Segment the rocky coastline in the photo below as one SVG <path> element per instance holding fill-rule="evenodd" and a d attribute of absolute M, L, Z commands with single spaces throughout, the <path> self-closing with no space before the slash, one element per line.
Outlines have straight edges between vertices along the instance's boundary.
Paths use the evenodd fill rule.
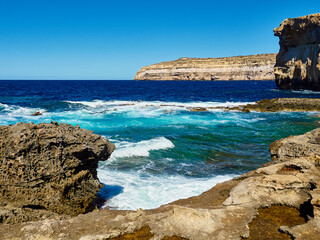
<path fill-rule="evenodd" d="M 259 54 L 256 55 L 216 58 L 183 58 L 173 61 L 164 62 L 144 67 L 135 75 L 135 80 L 175 80 L 206 81 L 229 80 L 274 80 L 273 68 L 276 60 L 276 54 Z"/>
<path fill-rule="evenodd" d="M 114 240 L 129 239 L 179 240 L 238 239 L 277 239 L 316 240 L 320 237 L 320 127 L 301 136 L 292 136 L 273 142 L 270 146 L 271 161 L 257 169 L 219 184 L 198 196 L 179 200 L 151 210 L 122 211 L 97 208 L 98 201 L 97 196 L 101 184 L 97 178 L 98 161 L 106 161 L 115 148 L 108 140 L 88 130 L 61 123 L 54 122 L 41 124 L 23 123 L 0 127 L 0 238 L 6 240 L 30 239 L 35 240 L 46 239 Z M 283 89 L 302 88 L 319 90 L 319 41 L 320 37 L 319 24 L 319 13 L 295 19 L 287 19 L 275 31 L 276 36 L 280 36 L 280 51 L 277 57 L 275 71 L 277 85 Z M 252 61 L 253 57 L 223 59 L 207 61 L 219 63 L 214 69 L 218 74 L 208 71 L 206 60 L 180 59 L 185 64 L 184 71 L 177 67 L 173 61 L 144 68 L 137 75 L 136 80 L 249 80 L 258 76 L 269 76 L 269 68 L 275 55 L 255 55 L 264 60 L 258 63 Z M 230 108 L 213 108 L 228 111 L 242 111 L 248 113 L 252 111 L 268 112 L 285 111 L 320 111 L 320 99 L 285 99 L 260 100 L 256 103 Z M 192 72 L 196 61 L 203 63 L 203 72 Z M 238 61 L 239 66 L 232 69 L 226 68 L 231 65 L 229 61 Z M 198 112 L 211 110 L 203 107 L 188 110 Z M 244 71 L 240 70 L 248 61 L 253 65 Z"/>
<path fill-rule="evenodd" d="M 74 216 L 74 211 L 68 212 L 71 205 L 61 201 L 60 208 L 67 208 L 66 212 L 62 211 L 57 214 L 56 208 L 32 209 L 31 205 L 36 199 L 30 199 L 31 193 L 25 200 L 9 198 L 6 191 L 2 191 L 2 202 L 11 199 L 0 210 L 0 235 L 4 239 L 157 239 L 260 239 L 267 234 L 270 239 L 317 239 L 320 233 L 320 192 L 319 188 L 320 176 L 320 129 L 316 129 L 303 135 L 290 137 L 276 141 L 270 145 L 271 161 L 258 169 L 217 185 L 208 191 L 198 196 L 179 200 L 152 210 L 122 211 L 104 209 Z M 1 126 L 1 136 L 7 137 L 9 133 L 13 141 L 1 148 L 2 158 L 9 164 L 8 158 L 14 158 L 26 163 L 28 159 L 19 158 L 22 149 L 28 149 L 32 146 L 36 149 L 46 149 L 46 156 L 53 156 L 54 148 L 46 148 L 53 143 L 69 142 L 69 149 L 72 154 L 66 154 L 61 159 L 71 156 L 78 156 L 79 151 L 91 161 L 107 158 L 113 147 L 108 141 L 87 131 L 64 124 L 42 124 L 38 125 L 22 123 L 8 127 Z M 38 213 L 43 218 L 29 219 L 21 219 L 19 214 L 13 215 L 21 208 L 21 215 L 34 211 L 56 212 L 51 215 Z M 74 181 L 72 186 L 80 192 L 67 201 L 74 204 L 73 200 L 76 195 L 84 196 L 88 189 L 83 181 Z M 66 131 L 75 133 L 70 145 L 70 139 L 65 139 Z M 41 192 L 41 188 L 34 188 L 33 184 L 28 189 L 36 193 Z M 38 162 L 34 162 L 34 167 L 41 166 L 40 157 Z M 11 175 L 12 180 L 19 179 L 19 175 Z M 55 165 L 49 165 L 47 170 L 52 169 L 56 170 Z M 70 179 L 61 179 L 61 183 L 67 183 Z M 51 131 L 51 134 L 44 134 L 44 129 Z M 45 190 L 49 182 L 41 184 Z M 54 202 L 54 193 L 49 199 Z M 84 161 L 78 157 L 74 161 Z M 88 202 L 84 198 L 78 202 Z M 83 148 L 80 139 L 87 147 Z M 77 174 L 70 176 L 73 180 Z M 5 154 L 13 151 L 13 155 Z M 7 175 L 2 171 L 2 177 Z M 79 213 L 84 212 L 81 207 Z M 14 145 L 22 142 L 22 145 Z M 17 189 L 14 184 L 12 188 Z M 87 172 L 92 172 L 94 168 Z M 89 179 L 93 178 L 94 173 Z"/>

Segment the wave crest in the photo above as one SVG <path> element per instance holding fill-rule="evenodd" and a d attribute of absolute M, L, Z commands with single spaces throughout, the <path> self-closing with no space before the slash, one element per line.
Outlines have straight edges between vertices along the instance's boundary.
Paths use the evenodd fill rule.
<path fill-rule="evenodd" d="M 160 137 L 149 140 L 146 140 L 135 143 L 125 142 L 116 143 L 116 145 L 117 149 L 112 153 L 111 158 L 109 161 L 116 158 L 135 157 L 147 157 L 150 155 L 150 151 L 155 150 L 162 150 L 172 148 L 174 148 L 174 144 L 169 140 L 164 137 Z"/>

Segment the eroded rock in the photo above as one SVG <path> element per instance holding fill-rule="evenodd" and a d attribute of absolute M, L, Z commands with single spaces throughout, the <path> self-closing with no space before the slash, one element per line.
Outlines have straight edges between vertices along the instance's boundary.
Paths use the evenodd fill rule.
<path fill-rule="evenodd" d="M 277 56 L 274 70 L 277 86 L 282 89 L 303 89 L 320 90 L 320 14 L 318 13 L 296 18 L 290 18 L 283 21 L 278 28 L 274 28 L 274 34 L 279 37 L 280 50 Z"/>
<path fill-rule="evenodd" d="M 234 107 L 214 107 L 210 109 L 222 109 L 226 111 L 240 111 L 248 113 L 252 111 L 265 112 L 271 112 L 286 111 L 297 112 L 316 111 L 320 111 L 320 99 L 308 98 L 278 98 L 274 99 L 263 99 L 252 104 L 248 104 Z"/>
<path fill-rule="evenodd" d="M 303 135 L 297 136 L 290 136 L 290 137 L 278 140 L 271 144 L 269 148 L 271 156 L 274 161 L 286 161 L 289 159 L 296 158 L 305 157 L 309 156 L 310 160 L 315 165 L 317 165 L 317 159 L 320 155 L 320 127 L 314 130 L 307 133 Z"/>
<path fill-rule="evenodd" d="M 44 123 L 38 125 L 31 123 L 19 123 L 15 125 L 7 126 L 0 126 L 0 206 L 5 207 L 4 209 L 21 208 L 25 213 L 27 209 L 40 210 L 44 210 L 60 214 L 76 215 L 93 209 L 95 205 L 94 201 L 101 185 L 98 179 L 96 170 L 98 165 L 98 161 L 106 160 L 115 148 L 108 140 L 88 130 L 82 129 L 78 126 L 74 127 L 67 124 L 59 124 L 55 122 L 50 124 Z M 2 214 L 3 222 L 7 219 L 12 219 L 12 214 L 7 213 Z M 27 220 L 37 219 L 31 213 L 30 218 L 26 217 Z"/>

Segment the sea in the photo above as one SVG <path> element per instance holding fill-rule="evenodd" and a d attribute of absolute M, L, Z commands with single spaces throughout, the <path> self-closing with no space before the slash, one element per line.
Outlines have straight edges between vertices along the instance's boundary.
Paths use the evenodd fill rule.
<path fill-rule="evenodd" d="M 320 93 L 309 91 L 283 91 L 278 89 L 273 81 L 83 81 L 9 81 L 1 80 L 0 85 L 0 125 L 7 125 L 22 122 L 32 122 L 37 123 L 56 121 L 60 123 L 67 123 L 91 130 L 109 139 L 117 148 L 108 160 L 99 163 L 98 177 L 104 185 L 98 195 L 106 201 L 102 207 L 124 210 L 151 209 L 176 200 L 197 195 L 212 188 L 216 184 L 255 169 L 270 160 L 269 144 L 278 139 L 293 135 L 302 134 L 320 126 L 320 117 L 318 112 L 283 112 L 267 113 L 253 112 L 247 113 L 210 108 L 242 105 L 264 99 L 291 97 L 304 98 L 320 98 Z M 196 107 L 207 107 L 209 111 L 199 112 L 189 111 Z M 43 115 L 31 116 L 38 111 Z"/>

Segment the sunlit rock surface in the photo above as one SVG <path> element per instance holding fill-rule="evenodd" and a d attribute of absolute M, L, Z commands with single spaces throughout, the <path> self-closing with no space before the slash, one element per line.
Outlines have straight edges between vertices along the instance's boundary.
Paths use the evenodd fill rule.
<path fill-rule="evenodd" d="M 0 222 L 9 223 L 32 220 L 46 216 L 55 215 L 52 213 L 75 215 L 87 212 L 94 209 L 96 196 L 101 185 L 98 179 L 96 170 L 98 166 L 98 161 L 107 159 L 115 148 L 108 140 L 88 130 L 82 129 L 78 126 L 75 127 L 68 124 L 59 124 L 55 122 L 49 124 L 43 123 L 38 125 L 31 123 L 19 123 L 15 125 L 5 126 L 0 126 Z"/>
<path fill-rule="evenodd" d="M 274 29 L 274 34 L 279 37 L 280 50 L 277 56 L 276 63 L 274 70 L 277 86 L 282 89 L 303 89 L 320 90 L 320 13 L 314 14 L 296 18 L 290 18 L 283 21 L 278 28 Z"/>
<path fill-rule="evenodd" d="M 219 80 L 274 80 L 273 68 L 275 63 L 276 54 L 260 54 L 256 55 L 231 57 L 215 58 L 183 58 L 173 61 L 164 62 L 144 67 L 135 75 L 135 80 L 204 80 L 208 81 Z"/>

